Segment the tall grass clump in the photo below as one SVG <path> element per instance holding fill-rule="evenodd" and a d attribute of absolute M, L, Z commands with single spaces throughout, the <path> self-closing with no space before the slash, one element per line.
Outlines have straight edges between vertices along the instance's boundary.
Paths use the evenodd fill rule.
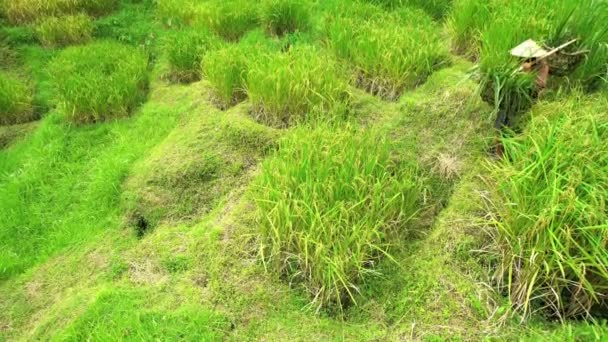
<path fill-rule="evenodd" d="M 311 47 L 294 47 L 285 53 L 273 53 L 261 54 L 251 61 L 246 82 L 246 91 L 253 105 L 253 115 L 259 120 L 272 126 L 283 127 L 302 121 L 308 121 L 313 117 L 330 121 L 345 114 L 348 100 L 347 86 L 339 76 L 338 68 L 332 60 L 326 56 L 322 56 L 318 50 Z"/>
<path fill-rule="evenodd" d="M 310 13 L 309 9 L 310 5 L 304 0 L 263 0 L 260 6 L 259 14 L 262 25 L 269 34 L 276 36 L 281 36 L 298 31 L 306 31 L 310 25 Z"/>
<path fill-rule="evenodd" d="M 139 49 L 108 41 L 99 41 L 87 45 L 71 47 L 66 49 L 50 62 L 49 69 L 55 93 L 62 111 L 69 120 L 76 122 L 94 122 L 127 116 L 132 110 L 144 100 L 147 93 L 148 83 L 148 57 Z"/>
<path fill-rule="evenodd" d="M 34 22 L 49 16 L 59 16 L 69 14 L 75 14 L 84 12 L 94 16 L 105 14 L 117 8 L 119 0 L 9 0 L 0 5 L 0 10 L 11 24 L 21 24 Z"/>
<path fill-rule="evenodd" d="M 479 54 L 481 35 L 485 29 L 487 24 L 491 22 L 492 14 L 490 7 L 490 3 L 486 0 L 455 0 L 450 18 L 448 19 L 450 32 L 452 37 L 452 46 L 454 51 L 459 54 L 473 58 L 477 58 Z"/>
<path fill-rule="evenodd" d="M 390 100 L 396 100 L 405 89 L 412 88 L 425 81 L 428 76 L 448 60 L 448 53 L 439 34 L 439 28 L 423 11 L 404 9 L 397 12 L 368 20 L 350 17 L 345 17 L 334 20 L 328 25 L 328 35 L 332 49 L 339 58 L 349 61 L 354 67 L 353 83 L 358 86 L 374 94 Z"/>
<path fill-rule="evenodd" d="M 575 85 L 584 87 L 588 91 L 594 91 L 603 85 L 608 79 L 608 24 L 608 2 L 597 0 L 588 0 L 577 2 L 567 2 L 563 7 L 559 16 L 561 20 L 552 35 L 550 45 L 556 46 L 571 39 L 579 39 L 572 52 L 579 50 L 588 52 L 575 61 L 575 70 L 567 76 Z"/>
<path fill-rule="evenodd" d="M 207 27 L 221 37 L 229 41 L 235 41 L 242 37 L 249 30 L 257 26 L 258 22 L 258 16 L 256 10 L 257 7 L 256 2 L 235 0 L 216 0 L 208 2 L 202 7 L 199 16 L 196 20 L 197 24 L 201 24 Z"/>
<path fill-rule="evenodd" d="M 192 82 L 200 79 L 201 75 L 201 64 L 206 53 L 217 46 L 217 38 L 207 30 L 191 28 L 184 28 L 184 29 L 172 32 L 166 35 L 162 44 L 165 56 L 169 65 L 169 69 L 165 77 L 170 80 L 176 82 Z"/>
<path fill-rule="evenodd" d="M 35 118 L 32 102 L 33 98 L 32 92 L 28 86 L 19 79 L 5 72 L 0 71 L 0 125 L 6 125 L 22 123 L 34 120 Z"/>
<path fill-rule="evenodd" d="M 181 27 L 191 25 L 197 20 L 201 11 L 201 8 L 195 0 L 154 0 L 156 17 L 167 27 Z"/>
<path fill-rule="evenodd" d="M 505 159 L 490 167 L 493 180 L 497 187 L 497 198 L 494 204 L 495 218 L 491 224 L 495 227 L 494 248 L 500 261 L 495 278 L 505 287 L 515 310 L 525 315 L 540 310 L 561 318 L 592 314 L 597 310 L 606 310 L 608 294 L 608 151 L 608 100 L 598 97 L 592 100 L 580 100 L 575 98 L 552 104 L 541 105 L 523 135 L 504 139 Z"/>
<path fill-rule="evenodd" d="M 311 131 L 299 128 L 289 137 L 280 143 L 278 153 L 263 164 L 261 174 L 254 184 L 252 194 L 258 208 L 261 220 L 260 231 L 261 240 L 260 253 L 266 267 L 294 283 L 302 283 L 311 295 L 313 304 L 319 307 L 344 306 L 355 301 L 359 283 L 378 273 L 374 269 L 381 258 L 389 256 L 391 244 L 406 236 L 410 219 L 415 215 L 420 192 L 415 166 L 399 163 L 391 158 L 391 145 L 388 140 L 371 133 L 348 129 L 341 131 L 327 127 Z"/>
<path fill-rule="evenodd" d="M 58 47 L 89 42 L 92 38 L 93 28 L 93 24 L 91 19 L 88 15 L 82 14 L 77 15 L 70 15 L 59 17 L 48 17 L 38 22 L 35 26 L 35 33 L 38 39 L 44 46 L 51 47 Z"/>
<path fill-rule="evenodd" d="M 398 8 L 403 6 L 412 7 L 418 8 L 423 10 L 429 15 L 435 19 L 439 20 L 442 19 L 448 15 L 452 7 L 453 0 L 366 0 L 369 2 L 378 5 L 392 9 Z"/>
<path fill-rule="evenodd" d="M 246 83 L 248 68 L 248 59 L 253 57 L 253 53 L 246 46 L 230 45 L 229 46 L 210 52 L 205 58 L 205 62 L 203 65 L 203 73 L 205 78 L 210 82 L 213 89 L 213 100 L 219 108 L 225 109 L 241 101 L 246 98 L 245 83 Z"/>

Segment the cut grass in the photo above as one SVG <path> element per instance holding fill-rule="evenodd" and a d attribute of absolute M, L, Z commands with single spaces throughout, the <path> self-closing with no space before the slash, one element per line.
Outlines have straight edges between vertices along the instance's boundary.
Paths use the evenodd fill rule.
<path fill-rule="evenodd" d="M 252 195 L 259 209 L 261 242 L 260 253 L 266 267 L 285 277 L 291 282 L 302 282 L 310 294 L 313 306 L 342 308 L 355 301 L 359 284 L 368 277 L 376 274 L 374 267 L 382 257 L 388 256 L 391 244 L 397 239 L 406 237 L 408 222 L 416 212 L 420 192 L 415 166 L 396 163 L 391 157 L 391 145 L 387 140 L 369 133 L 350 129 L 342 131 L 325 126 L 312 131 L 302 128 L 297 130 L 280 143 L 278 154 L 265 162 L 262 167 L 262 173 L 253 186 Z"/>
<path fill-rule="evenodd" d="M 165 36 L 162 44 L 165 57 L 169 65 L 169 69 L 164 77 L 174 82 L 182 82 L 186 83 L 200 80 L 201 74 L 201 64 L 205 55 L 211 50 L 215 49 L 219 44 L 217 37 L 203 29 L 185 28 L 181 30 L 171 32 Z"/>
<path fill-rule="evenodd" d="M 12 0 L 4 1 L 0 6 L 0 11 L 8 20 L 12 24 L 20 24 L 34 22 L 49 16 L 60 16 L 66 14 L 74 14 L 84 12 L 94 16 L 105 14 L 115 9 L 118 6 L 119 0 L 25 0 Z"/>
<path fill-rule="evenodd" d="M 129 339 L 138 340 L 183 340 L 186 335 L 188 339 L 203 341 L 221 341 L 230 324 L 226 318 L 198 305 L 182 306 L 169 312 L 163 308 L 154 308 L 156 303 L 150 300 L 150 289 L 148 291 L 128 287 L 102 290 L 95 298 L 93 302 L 77 320 L 73 322 L 60 334 L 54 338 L 60 340 L 71 340 L 75 341 L 90 340 L 104 341 Z"/>
<path fill-rule="evenodd" d="M 260 6 L 259 14 L 261 23 L 267 32 L 274 36 L 282 36 L 289 33 L 293 33 L 297 31 L 306 31 L 310 25 L 310 12 L 309 10 L 310 4 L 303 0 L 263 0 Z"/>
<path fill-rule="evenodd" d="M 48 17 L 38 22 L 35 27 L 35 33 L 38 40 L 42 45 L 49 47 L 61 47 L 69 45 L 78 44 L 89 42 L 92 38 L 93 28 L 93 24 L 91 18 L 83 13 L 78 15 L 70 15 L 59 17 Z"/>
<path fill-rule="evenodd" d="M 149 156 L 136 165 L 125 183 L 125 191 L 123 195 L 123 203 L 129 224 L 136 230 L 138 236 L 142 236 L 163 223 L 190 222 L 201 217 L 215 207 L 222 198 L 237 186 L 248 170 L 271 146 L 275 138 L 272 129 L 254 122 L 243 113 L 221 112 L 208 107 L 201 107 L 196 110 L 192 108 L 189 120 L 169 135 L 166 140 L 151 152 Z"/>
<path fill-rule="evenodd" d="M 608 290 L 607 210 L 606 193 L 608 186 L 608 153 L 605 142 L 608 137 L 608 103 L 604 97 L 588 101 L 573 99 L 552 104 L 543 105 L 533 112 L 534 117 L 522 136 L 503 138 L 506 156 L 503 161 L 491 167 L 493 179 L 497 186 L 498 196 L 494 203 L 496 216 L 491 223 L 495 226 L 494 247 L 500 262 L 495 277 L 500 285 L 504 286 L 516 311 L 526 316 L 538 310 L 563 318 L 594 314 L 595 310 L 606 310 Z"/>
<path fill-rule="evenodd" d="M 32 92 L 28 85 L 20 79 L 8 73 L 0 71 L 0 125 L 6 125 L 22 123 L 31 121 L 36 118 L 33 108 L 33 99 Z"/>
<path fill-rule="evenodd" d="M 406 89 L 414 87 L 425 81 L 429 75 L 447 61 L 448 54 L 438 32 L 438 28 L 423 11 L 404 9 L 392 14 L 388 14 L 368 20 L 364 20 L 350 16 L 337 19 L 329 23 L 328 32 L 331 47 L 338 57 L 350 62 L 355 68 L 353 79 L 354 84 L 365 89 L 371 93 L 390 100 L 396 100 Z"/>
<path fill-rule="evenodd" d="M 327 121 L 338 119 L 344 117 L 349 96 L 346 85 L 339 76 L 337 66 L 328 56 L 324 56 L 315 48 L 302 46 L 293 48 L 285 53 L 276 53 L 262 54 L 252 61 L 247 75 L 246 90 L 253 106 L 253 114 L 259 120 L 272 126 L 285 127 L 299 122 L 308 121 L 312 118 Z"/>
<path fill-rule="evenodd" d="M 138 49 L 109 41 L 100 41 L 84 46 L 71 47 L 61 52 L 49 65 L 49 69 L 55 91 L 61 110 L 68 120 L 75 122 L 93 122 L 125 117 L 146 98 L 148 84 L 148 57 Z"/>
<path fill-rule="evenodd" d="M 0 197 L 4 199 L 0 203 L 0 279 L 9 278 L 48 258 L 67 246 L 76 246 L 108 229 L 114 229 L 120 226 L 121 213 L 119 209 L 121 185 L 133 163 L 163 138 L 178 121 L 181 107 L 174 105 L 170 107 L 153 101 L 149 106 L 143 107 L 139 116 L 128 119 L 85 126 L 66 125 L 58 113 L 51 114 L 44 118 L 35 132 L 21 142 L 0 153 Z"/>

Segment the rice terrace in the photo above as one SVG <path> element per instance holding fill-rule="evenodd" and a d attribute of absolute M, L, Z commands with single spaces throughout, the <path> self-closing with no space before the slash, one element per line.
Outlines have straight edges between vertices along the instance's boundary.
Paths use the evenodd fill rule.
<path fill-rule="evenodd" d="M 608 0 L 0 0 L 0 341 L 608 341 Z"/>

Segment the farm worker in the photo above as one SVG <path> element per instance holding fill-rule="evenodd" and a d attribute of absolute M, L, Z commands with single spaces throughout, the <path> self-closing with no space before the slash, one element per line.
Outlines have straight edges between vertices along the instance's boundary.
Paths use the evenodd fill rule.
<path fill-rule="evenodd" d="M 523 63 L 517 71 L 522 71 L 528 73 L 537 72 L 536 83 L 536 88 L 532 97 L 536 97 L 538 91 L 546 87 L 550 71 L 549 64 L 545 58 L 549 52 L 544 49 L 533 40 L 529 39 L 511 50 L 511 55 L 524 59 Z M 508 127 L 512 124 L 512 118 L 509 117 L 510 111 L 501 107 L 495 122 L 494 127 L 499 130 Z"/>

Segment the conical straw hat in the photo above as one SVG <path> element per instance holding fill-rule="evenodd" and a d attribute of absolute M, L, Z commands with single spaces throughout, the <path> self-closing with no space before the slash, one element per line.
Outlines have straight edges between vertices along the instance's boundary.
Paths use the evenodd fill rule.
<path fill-rule="evenodd" d="M 538 58 L 542 57 L 548 53 L 548 52 L 540 46 L 533 40 L 529 39 L 511 50 L 511 54 L 514 56 L 524 58 Z"/>

